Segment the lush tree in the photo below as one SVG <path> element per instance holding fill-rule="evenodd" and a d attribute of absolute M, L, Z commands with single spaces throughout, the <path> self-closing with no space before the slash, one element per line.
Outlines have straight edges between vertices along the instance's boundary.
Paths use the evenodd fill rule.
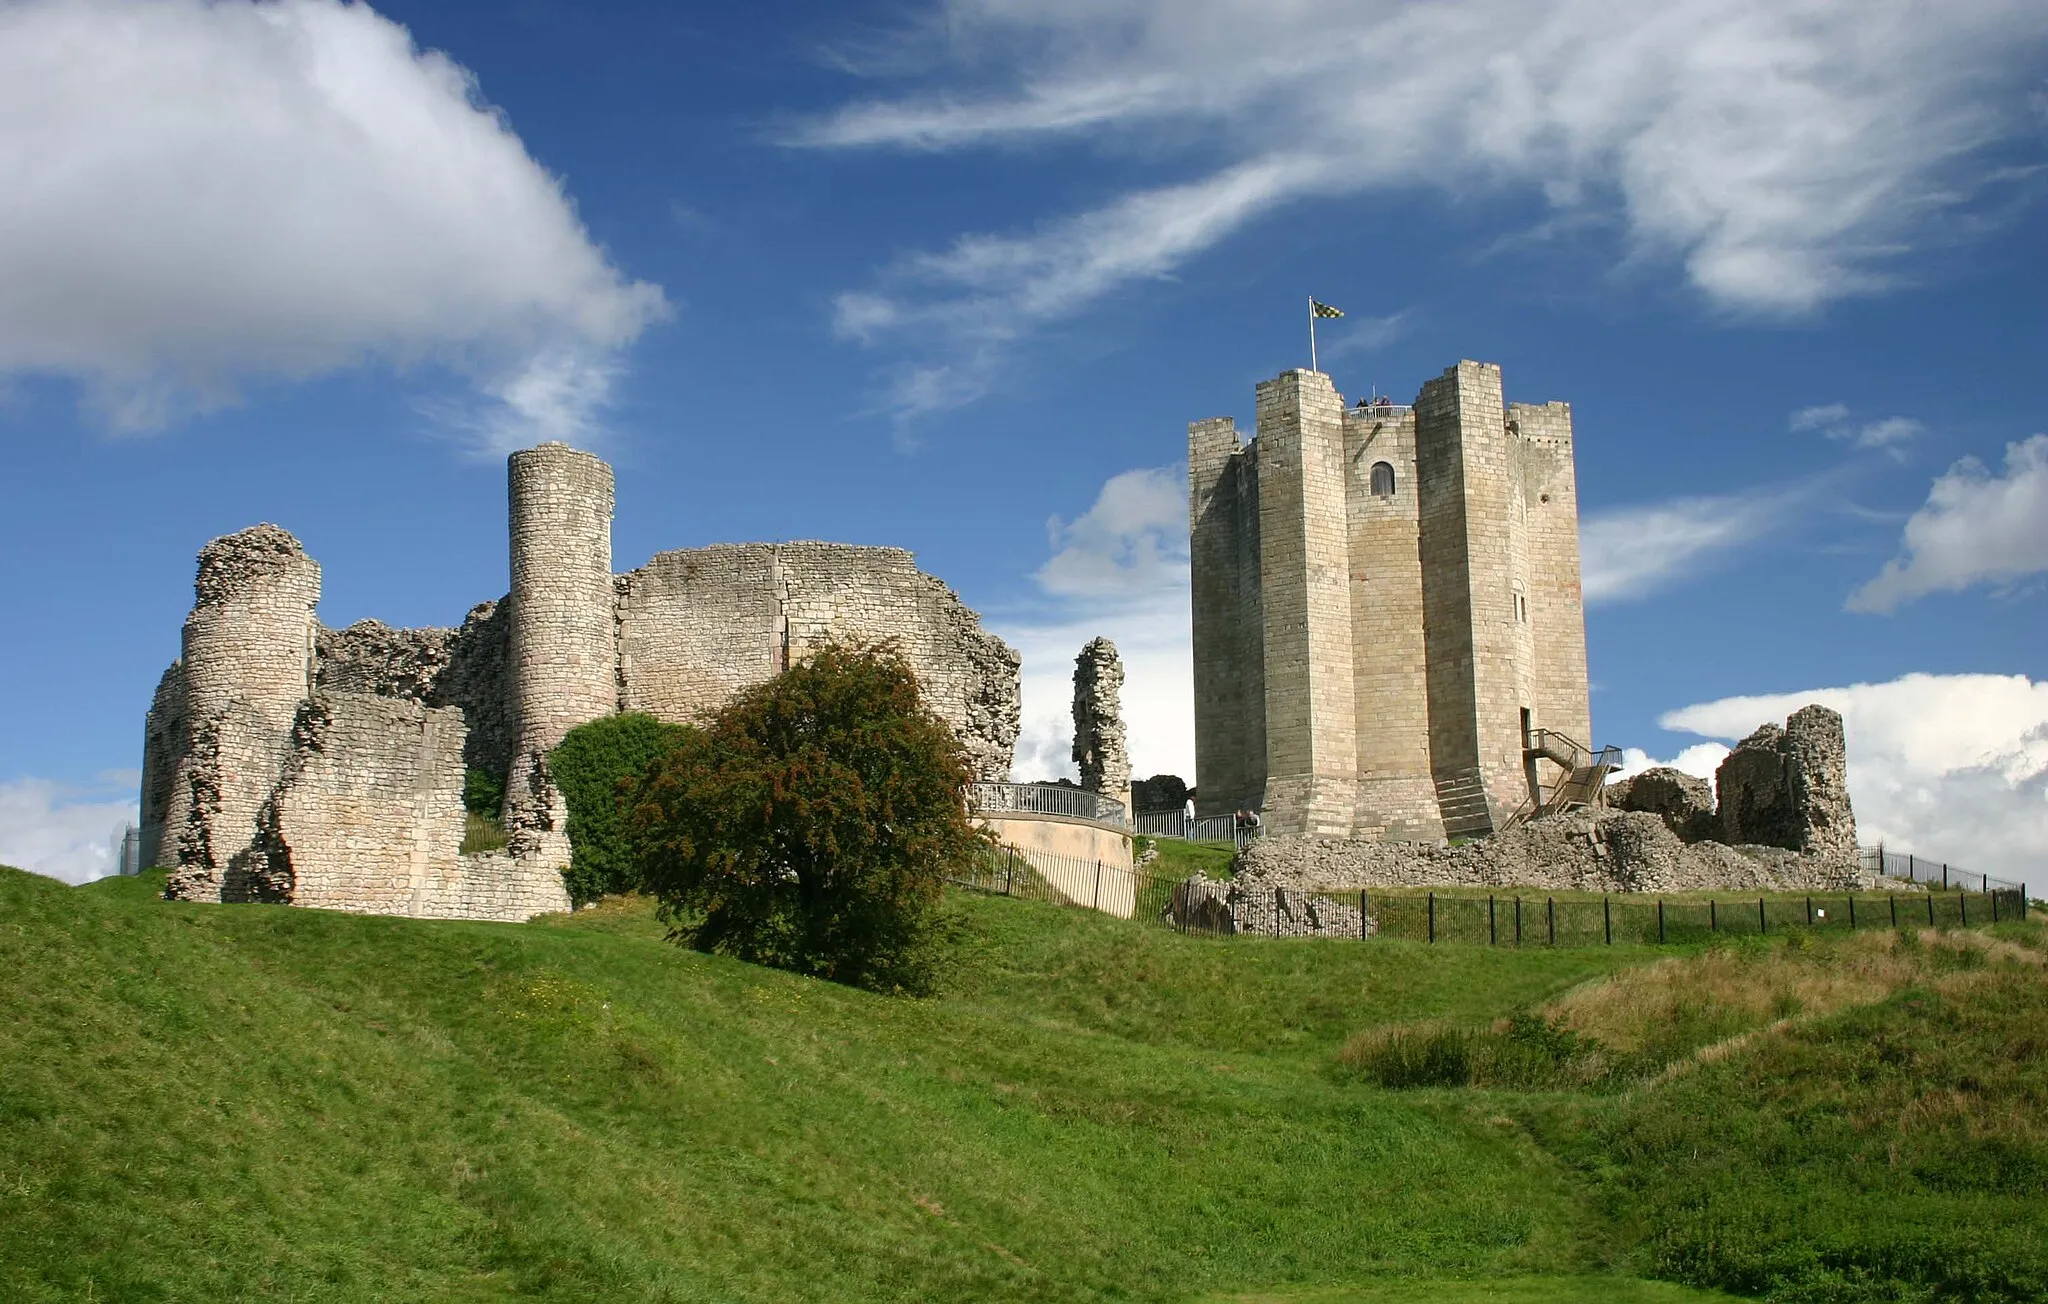
<path fill-rule="evenodd" d="M 568 805 L 567 832 L 572 848 L 571 864 L 564 876 L 572 902 L 578 905 L 638 887 L 638 860 L 632 848 L 624 804 L 654 761 L 670 750 L 686 745 L 699 732 L 687 726 L 665 723 L 645 713 L 624 713 L 589 722 L 571 730 L 549 755 L 549 768 Z"/>
<path fill-rule="evenodd" d="M 673 752 L 653 764 L 632 811 L 645 885 L 665 904 L 676 937 L 691 946 L 871 989 L 919 993 L 931 990 L 940 949 L 942 883 L 987 846 L 965 811 L 962 792 L 973 776 L 952 730 L 922 703 L 913 673 L 893 648 L 834 647 L 741 694 L 708 728 L 702 742 Z"/>

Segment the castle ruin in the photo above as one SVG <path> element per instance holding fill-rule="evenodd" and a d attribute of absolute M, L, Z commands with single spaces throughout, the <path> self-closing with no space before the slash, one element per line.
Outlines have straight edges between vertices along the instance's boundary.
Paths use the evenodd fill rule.
<path fill-rule="evenodd" d="M 1189 425 L 1190 513 L 1198 814 L 1262 808 L 1268 832 L 1407 842 L 1489 834 L 1574 779 L 1567 739 L 1591 742 L 1571 412 L 1567 403 L 1505 404 L 1499 367 L 1465 360 L 1425 384 L 1412 407 L 1371 400 L 1350 407 L 1325 373 L 1295 369 L 1257 386 L 1255 437 L 1244 443 L 1231 417 Z"/>
<path fill-rule="evenodd" d="M 1006 779 L 1019 729 L 1019 658 L 947 587 L 900 549 L 811 542 L 721 545 L 662 553 L 627 575 L 612 573 L 613 471 L 598 458 L 555 442 L 513 454 L 509 462 L 510 594 L 475 607 L 459 629 L 393 629 L 373 620 L 330 631 L 317 622 L 321 570 L 287 531 L 265 523 L 203 547 L 180 658 L 162 676 L 146 720 L 142 788 L 142 863 L 169 869 L 167 896 L 191 900 L 284 902 L 373 913 L 516 920 L 569 906 L 559 870 L 569 862 L 565 803 L 548 772 L 547 755 L 574 726 L 627 709 L 678 722 L 701 722 L 737 694 L 832 641 L 892 642 L 909 662 L 928 705 L 955 729 L 980 779 Z M 479 770 L 505 781 L 503 851 L 462 854 L 466 771 Z"/>

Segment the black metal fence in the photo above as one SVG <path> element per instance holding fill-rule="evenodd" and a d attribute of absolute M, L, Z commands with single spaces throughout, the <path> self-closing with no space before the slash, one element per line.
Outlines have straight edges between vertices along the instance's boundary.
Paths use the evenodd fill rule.
<path fill-rule="evenodd" d="M 1979 926 L 2027 916 L 2024 892 L 1995 885 L 1987 892 L 1847 892 L 1753 896 L 1713 895 L 1649 898 L 1633 895 L 1603 897 L 1386 891 L 1361 893 L 1380 936 L 1435 942 L 1527 946 L 1574 946 L 1628 943 L 1700 942 L 1720 936 L 1767 935 L 1795 930 L 1842 931 L 1876 928 Z"/>
<path fill-rule="evenodd" d="M 1771 935 L 1796 930 L 1823 932 L 1916 927 L 1976 927 L 2028 916 L 2025 891 L 1992 879 L 1988 890 L 1683 895 L 1667 897 L 1412 889 L 1318 892 L 1253 887 L 1229 881 L 1165 877 L 1104 862 L 999 848 L 951 880 L 956 886 L 980 892 L 1082 907 L 1181 931 L 1213 936 L 1234 935 L 1403 938 L 1430 943 L 1560 947 L 1700 942 L 1722 936 Z"/>

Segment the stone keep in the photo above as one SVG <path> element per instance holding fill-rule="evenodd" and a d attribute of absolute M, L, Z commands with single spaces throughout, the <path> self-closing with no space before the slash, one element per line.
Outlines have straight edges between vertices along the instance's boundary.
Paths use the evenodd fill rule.
<path fill-rule="evenodd" d="M 1126 728 L 1120 711 L 1120 691 L 1125 676 L 1118 651 L 1110 639 L 1097 637 L 1084 646 L 1076 661 L 1072 712 L 1074 732 L 1072 756 L 1079 770 L 1081 788 L 1119 802 L 1127 813 L 1132 812 L 1131 775 L 1126 742 Z"/>
<path fill-rule="evenodd" d="M 1411 407 L 1348 407 L 1326 374 L 1296 369 L 1258 385 L 1256 435 L 1245 443 L 1229 417 L 1189 425 L 1190 509 L 1198 814 L 1261 808 L 1269 832 L 1421 841 L 1489 833 L 1552 775 L 1524 753 L 1529 730 L 1547 727 L 1585 744 L 1591 742 L 1571 420 L 1567 404 L 1504 404 L 1498 366 L 1463 361 L 1428 383 Z"/>
<path fill-rule="evenodd" d="M 516 453 L 509 461 L 510 594 L 472 609 L 460 629 L 395 629 L 372 620 L 331 631 L 317 625 L 320 570 L 287 531 L 262 524 L 204 547 L 181 656 L 160 679 L 145 725 L 142 795 L 144 863 L 169 868 L 168 896 L 209 901 L 277 901 L 371 913 L 514 920 L 569 906 L 560 871 L 569 858 L 564 803 L 547 770 L 547 754 L 572 727 L 626 708 L 693 723 L 827 641 L 894 642 L 911 665 L 929 705 L 956 730 L 980 778 L 1006 779 L 1019 727 L 1019 657 L 904 550 L 809 543 L 730 545 L 658 554 L 648 566 L 618 577 L 610 570 L 614 474 L 601 460 L 558 443 Z M 470 768 L 506 778 L 504 851 L 462 855 L 464 781 Z"/>

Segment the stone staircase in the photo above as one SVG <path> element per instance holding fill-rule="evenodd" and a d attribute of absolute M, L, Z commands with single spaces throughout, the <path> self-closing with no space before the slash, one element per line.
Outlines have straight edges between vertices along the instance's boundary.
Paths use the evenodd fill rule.
<path fill-rule="evenodd" d="M 1495 829 L 1480 768 L 1473 767 L 1453 772 L 1435 780 L 1436 794 L 1446 836 L 1451 839 L 1489 836 Z"/>

